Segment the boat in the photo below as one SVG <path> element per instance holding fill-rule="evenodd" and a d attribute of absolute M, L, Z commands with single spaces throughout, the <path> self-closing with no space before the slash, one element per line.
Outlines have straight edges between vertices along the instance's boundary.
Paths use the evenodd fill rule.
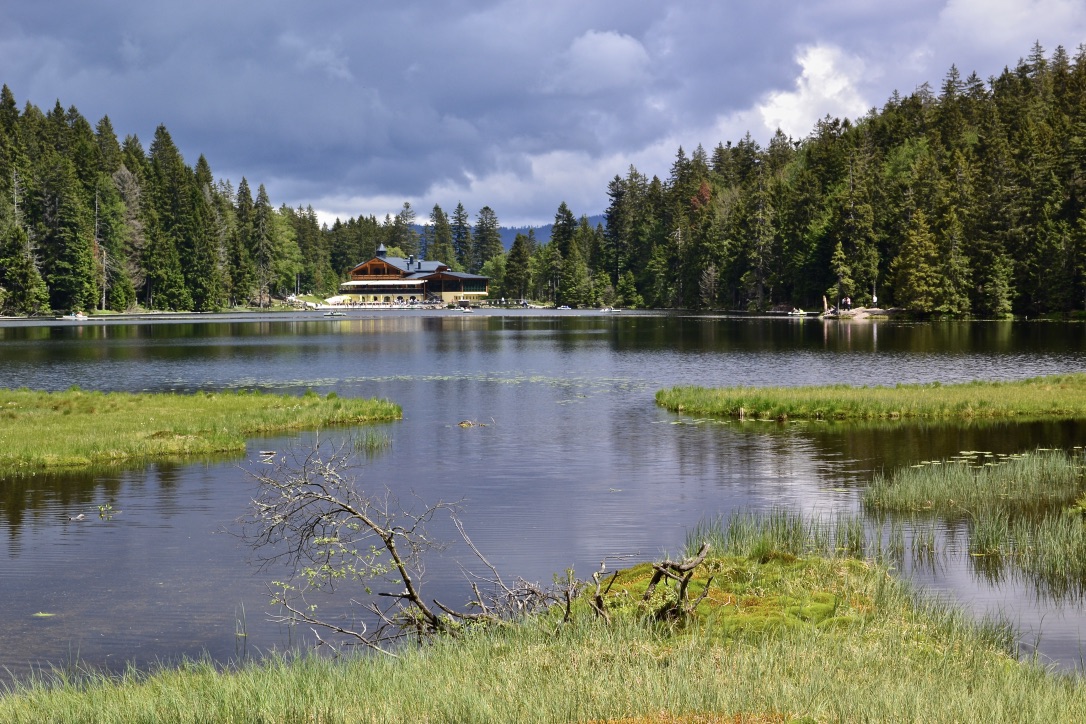
<path fill-rule="evenodd" d="M 83 321 L 88 320 L 88 316 L 81 312 L 76 312 L 76 313 L 64 315 L 57 318 L 63 320 L 68 320 Z"/>
<path fill-rule="evenodd" d="M 468 306 L 464 306 L 466 307 L 461 307 L 460 310 L 463 313 L 473 313 L 473 310 Z"/>
<path fill-rule="evenodd" d="M 330 311 L 324 313 L 324 316 L 329 317 L 341 317 L 346 316 L 346 313 L 342 311 Z"/>

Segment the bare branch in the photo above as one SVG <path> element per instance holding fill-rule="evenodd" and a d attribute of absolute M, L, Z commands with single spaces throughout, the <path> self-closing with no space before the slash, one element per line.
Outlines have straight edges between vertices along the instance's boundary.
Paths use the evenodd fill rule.
<path fill-rule="evenodd" d="M 435 635 L 457 633 L 461 623 L 500 625 L 554 607 L 568 623 L 587 584 L 568 569 L 546 586 L 520 579 L 508 583 L 470 538 L 458 516 L 458 505 L 442 502 L 404 507 L 390 490 L 366 491 L 359 485 L 353 444 L 318 441 L 310 450 L 291 450 L 253 466 L 258 487 L 250 514 L 241 521 L 243 539 L 254 549 L 253 560 L 263 568 L 286 568 L 287 578 L 272 585 L 273 622 L 310 625 L 317 643 L 337 656 L 343 645 L 360 645 L 395 657 L 397 647 L 407 640 L 423 641 Z M 439 515 L 449 515 L 466 546 L 487 571 L 482 576 L 463 568 L 472 592 L 464 610 L 457 610 L 435 599 L 424 598 L 422 587 L 426 554 L 444 547 L 428 535 L 427 526 Z M 709 549 L 707 543 L 693 559 L 654 563 L 654 576 L 645 597 L 648 601 L 660 580 L 676 580 L 678 596 L 671 613 L 686 612 L 686 592 L 695 568 L 703 562 Z M 364 591 L 367 597 L 349 602 L 360 612 L 353 623 L 346 614 L 335 622 L 309 601 L 344 586 Z M 593 578 L 596 590 L 586 599 L 597 616 L 610 621 L 605 604 L 618 572 L 607 573 L 607 559 Z M 338 641 L 322 638 L 321 631 L 334 634 Z"/>
<path fill-rule="evenodd" d="M 354 478 L 353 446 L 322 441 L 306 452 L 290 451 L 269 466 L 263 465 L 253 474 L 259 485 L 250 516 L 242 521 L 242 537 L 254 548 L 256 561 L 263 567 L 284 566 L 291 571 L 288 581 L 277 584 L 273 602 L 285 612 L 272 618 L 285 622 L 303 622 L 332 631 L 354 642 L 390 653 L 386 646 L 409 632 L 423 637 L 447 630 L 451 622 L 424 600 L 419 584 L 424 571 L 423 558 L 427 552 L 442 548 L 426 534 L 426 525 L 441 511 L 455 516 L 455 505 L 441 502 L 413 510 L 401 508 L 395 496 L 387 489 L 375 495 L 363 491 Z M 332 592 L 341 585 L 359 586 L 369 593 L 375 588 L 396 586 L 395 590 L 376 591 L 378 595 L 394 599 L 391 605 L 383 608 L 374 604 L 367 607 L 380 624 L 376 629 L 341 626 L 316 613 L 316 606 L 305 603 L 305 593 Z M 318 640 L 318 645 L 332 646 L 326 641 Z"/>

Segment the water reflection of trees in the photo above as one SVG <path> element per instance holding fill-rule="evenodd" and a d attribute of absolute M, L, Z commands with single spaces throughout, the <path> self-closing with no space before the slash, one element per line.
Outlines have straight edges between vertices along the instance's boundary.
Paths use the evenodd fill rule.
<path fill-rule="evenodd" d="M 26 473 L 0 478 L 0 522 L 8 531 L 10 550 L 18 552 L 20 536 L 24 526 L 53 518 L 59 523 L 66 521 L 68 515 L 97 513 L 97 505 L 111 504 L 115 506 L 126 497 L 142 491 L 150 481 L 165 499 L 174 496 L 179 472 L 189 465 L 212 465 L 236 458 L 236 456 L 207 456 L 182 460 L 159 460 L 149 465 L 145 462 L 123 465 L 72 470 Z"/>

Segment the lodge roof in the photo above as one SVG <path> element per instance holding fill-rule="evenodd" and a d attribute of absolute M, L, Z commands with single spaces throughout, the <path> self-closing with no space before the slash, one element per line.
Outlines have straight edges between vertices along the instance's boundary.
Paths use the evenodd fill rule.
<path fill-rule="evenodd" d="M 390 267 L 400 274 L 403 280 L 417 280 L 440 277 L 450 278 L 462 280 L 489 280 L 488 276 L 452 271 L 447 264 L 439 261 L 425 260 L 411 256 L 407 258 L 387 256 L 383 244 L 378 247 L 376 256 L 354 267 L 350 272 L 351 278 L 356 278 L 370 276 L 362 272 L 363 268 L 378 262 Z M 387 276 L 385 273 L 378 276 Z"/>

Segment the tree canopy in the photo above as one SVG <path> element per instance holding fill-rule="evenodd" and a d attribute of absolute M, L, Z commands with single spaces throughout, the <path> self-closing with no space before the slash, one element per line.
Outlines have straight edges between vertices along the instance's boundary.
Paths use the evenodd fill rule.
<path fill-rule="evenodd" d="M 922 314 L 994 316 L 1069 312 L 1086 308 L 1086 46 L 1072 58 L 1061 46 L 1049 56 L 1036 44 L 1025 58 L 986 81 L 951 66 L 936 92 L 927 82 L 906 96 L 894 91 L 884 105 L 857 119 L 822 118 L 803 140 L 777 132 L 764 148 L 751 137 L 677 151 L 666 178 L 646 175 L 632 166 L 608 182 L 605 224 L 594 228 L 563 201 L 557 207 L 550 239 L 540 243 L 530 233 L 506 252 L 494 208 L 484 205 L 473 220 L 461 202 L 449 215 L 437 204 L 421 225 L 410 202 L 382 221 L 366 215 L 320 225 L 313 208 L 275 207 L 262 184 L 216 179 L 206 158 L 189 167 L 163 124 L 156 129 L 148 151 L 134 134 L 119 141 L 108 116 L 92 127 L 74 107 L 19 108 L 7 85 L 0 90 L 0 314 L 31 314 L 65 310 L 149 308 L 207 310 L 257 304 L 295 292 L 332 295 L 350 268 L 372 256 L 381 243 L 462 270 L 501 273 L 492 295 L 580 305 L 611 303 L 630 306 L 742 309 L 811 307 L 849 295 L 856 305 L 896 306 Z"/>

